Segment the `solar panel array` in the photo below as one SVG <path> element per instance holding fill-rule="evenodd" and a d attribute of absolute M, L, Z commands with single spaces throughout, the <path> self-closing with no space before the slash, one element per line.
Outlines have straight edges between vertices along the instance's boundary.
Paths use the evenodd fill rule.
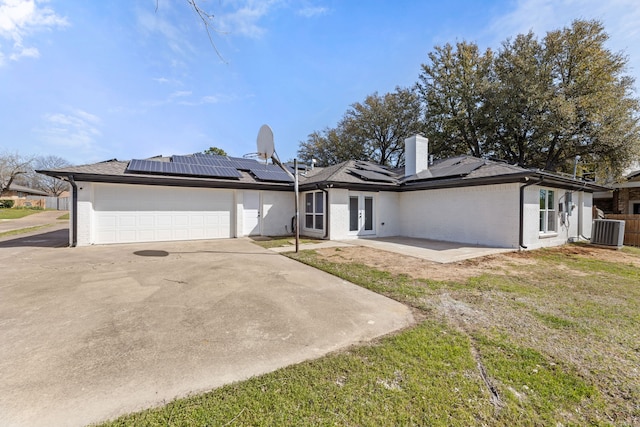
<path fill-rule="evenodd" d="M 485 165 L 485 160 L 480 158 L 470 157 L 464 156 L 442 160 L 429 167 L 428 172 L 428 178 L 438 179 L 465 176 L 477 169 Z M 407 181 L 413 181 L 427 178 L 426 176 L 409 178 Z"/>
<path fill-rule="evenodd" d="M 252 169 L 250 172 L 257 178 L 264 181 L 287 182 L 293 182 L 289 175 L 282 170 L 277 167 L 265 168 L 261 165 L 260 167 Z M 272 165 L 265 165 L 268 166 L 274 166 Z"/>
<path fill-rule="evenodd" d="M 351 172 L 367 180 L 381 182 L 395 183 L 398 181 L 392 177 L 385 174 L 367 170 L 355 169 L 351 169 Z"/>
<path fill-rule="evenodd" d="M 232 178 L 240 178 L 242 175 L 237 169 L 233 168 L 217 166 L 209 166 L 196 164 L 192 164 L 135 159 L 130 161 L 127 170 L 133 172 L 141 172 L 161 174 L 193 176 L 209 177 Z"/>
<path fill-rule="evenodd" d="M 390 183 L 398 183 L 395 173 L 383 167 L 367 162 L 358 161 L 353 165 L 355 166 L 348 169 L 350 173 L 368 181 L 372 181 Z"/>
<path fill-rule="evenodd" d="M 371 163 L 358 161 L 355 164 L 356 168 L 373 172 L 389 176 L 394 176 L 395 174 L 391 171 L 382 167 Z"/>
<path fill-rule="evenodd" d="M 292 182 L 292 178 L 276 165 L 260 163 L 256 160 L 200 153 L 186 156 L 172 156 L 169 162 L 152 160 L 131 160 L 127 169 L 130 172 L 138 172 L 184 176 L 192 176 L 222 178 L 242 178 L 241 171 L 248 171 L 256 178 L 262 181 L 279 182 Z"/>

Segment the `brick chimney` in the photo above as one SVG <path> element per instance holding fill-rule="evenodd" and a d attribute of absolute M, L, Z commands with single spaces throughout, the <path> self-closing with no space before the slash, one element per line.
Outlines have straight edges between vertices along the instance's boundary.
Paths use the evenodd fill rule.
<path fill-rule="evenodd" d="M 428 143 L 428 139 L 420 135 L 416 135 L 409 138 L 405 139 L 405 178 L 419 173 L 428 169 L 429 160 Z"/>

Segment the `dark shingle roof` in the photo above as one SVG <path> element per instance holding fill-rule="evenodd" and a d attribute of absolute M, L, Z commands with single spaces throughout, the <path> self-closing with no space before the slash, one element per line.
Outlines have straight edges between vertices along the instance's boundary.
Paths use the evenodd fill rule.
<path fill-rule="evenodd" d="M 106 161 L 87 165 L 73 166 L 51 170 L 42 170 L 36 171 L 50 176 L 63 177 L 73 176 L 76 181 L 128 183 L 206 187 L 237 188 L 255 188 L 288 189 L 292 187 L 291 183 L 281 182 L 264 182 L 245 171 L 240 171 L 240 177 L 235 179 L 195 176 L 186 176 L 151 173 L 132 172 L 127 169 L 130 162 L 113 159 Z M 156 157 L 147 160 L 162 162 L 168 162 L 170 158 L 164 157 Z"/>
<path fill-rule="evenodd" d="M 528 169 L 500 162 L 468 156 L 459 156 L 434 162 L 428 169 L 410 177 L 404 177 L 404 168 L 393 169 L 369 162 L 351 160 L 335 165 L 323 168 L 316 168 L 300 175 L 300 190 L 305 190 L 328 185 L 344 188 L 399 191 L 435 188 L 445 188 L 498 183 L 517 182 L 530 176 L 544 177 L 545 182 L 555 182 L 568 188 L 600 188 L 596 191 L 601 191 L 603 187 L 537 170 Z M 217 187 L 226 188 L 257 188 L 287 190 L 293 188 L 290 182 L 264 182 L 245 170 L 240 170 L 240 177 L 236 179 L 209 177 L 182 176 L 133 172 L 127 170 L 128 161 L 114 160 L 53 170 L 38 171 L 52 176 L 67 177 L 73 174 L 75 181 L 116 182 L 167 185 Z M 171 159 L 166 157 L 157 157 L 148 160 L 167 162 Z"/>
<path fill-rule="evenodd" d="M 13 183 L 9 186 L 8 191 L 13 191 L 17 192 L 30 194 L 42 196 L 50 196 L 48 195 L 50 194 L 45 191 L 39 190 Z"/>

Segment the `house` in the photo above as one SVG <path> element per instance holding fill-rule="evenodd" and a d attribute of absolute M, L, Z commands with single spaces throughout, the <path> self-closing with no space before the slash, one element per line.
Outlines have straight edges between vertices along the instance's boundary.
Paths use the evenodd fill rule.
<path fill-rule="evenodd" d="M 640 214 L 640 169 L 633 171 L 629 171 L 622 180 L 612 185 L 614 191 L 600 192 L 594 193 L 594 204 L 606 213 L 617 214 L 636 215 Z"/>
<path fill-rule="evenodd" d="M 50 196 L 47 192 L 16 184 L 12 183 L 7 190 L 1 193 L 2 198 L 8 198 L 13 199 L 24 198 L 28 196 Z"/>
<path fill-rule="evenodd" d="M 499 162 L 465 156 L 446 159 L 429 164 L 428 141 L 419 135 L 406 140 L 406 167 L 394 170 L 367 162 L 349 161 L 331 167 L 308 170 L 300 176 L 300 233 L 304 235 L 334 240 L 370 237 L 404 236 L 501 247 L 530 249 L 561 244 L 590 235 L 592 216 L 592 192 L 606 189 L 594 184 L 538 170 L 530 170 Z M 292 233 L 295 206 L 292 181 L 286 174 L 273 165 L 267 165 L 254 160 L 202 154 L 125 161 L 114 160 L 88 165 L 38 172 L 70 181 L 72 188 L 70 243 L 76 245 L 241 237 L 255 235 L 282 235 Z"/>

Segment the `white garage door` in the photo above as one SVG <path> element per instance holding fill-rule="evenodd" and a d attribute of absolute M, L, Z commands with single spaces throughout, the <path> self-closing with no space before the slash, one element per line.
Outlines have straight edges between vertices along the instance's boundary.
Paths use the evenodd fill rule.
<path fill-rule="evenodd" d="M 137 185 L 96 184 L 94 188 L 94 219 L 93 223 L 94 239 L 97 244 L 139 242 L 224 238 L 233 237 L 231 223 L 233 204 L 233 191 L 227 190 L 151 186 Z"/>

